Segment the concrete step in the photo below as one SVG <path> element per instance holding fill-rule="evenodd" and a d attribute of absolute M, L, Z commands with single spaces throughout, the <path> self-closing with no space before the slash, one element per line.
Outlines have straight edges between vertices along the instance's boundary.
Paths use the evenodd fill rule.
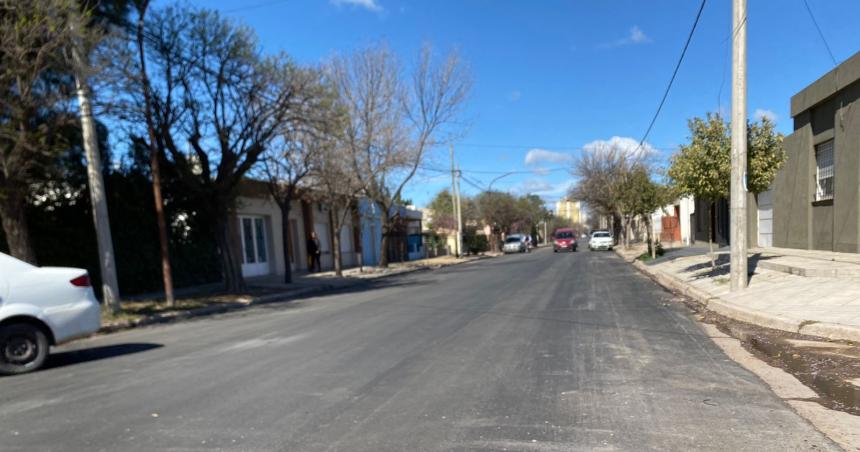
<path fill-rule="evenodd" d="M 759 267 L 766 269 L 804 277 L 843 278 L 855 278 L 860 277 L 860 265 L 847 262 L 831 261 L 790 256 L 768 255 L 761 257 L 756 264 Z"/>

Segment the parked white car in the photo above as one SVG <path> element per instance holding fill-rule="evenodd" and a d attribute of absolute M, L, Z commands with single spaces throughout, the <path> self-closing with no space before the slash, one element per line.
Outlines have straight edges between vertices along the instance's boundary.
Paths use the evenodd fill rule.
<path fill-rule="evenodd" d="M 612 250 L 614 243 L 613 239 L 610 233 L 606 231 L 594 231 L 592 234 L 588 244 L 590 251 L 599 250 Z"/>
<path fill-rule="evenodd" d="M 503 247 L 503 251 L 505 254 L 512 253 L 519 253 L 530 252 L 526 242 L 525 237 L 519 234 L 513 234 L 506 237 Z"/>
<path fill-rule="evenodd" d="M 42 366 L 46 359 L 51 345 L 57 345 L 96 332 L 100 327 L 100 307 L 92 289 L 87 271 L 82 269 L 54 267 L 37 267 L 0 252 L 0 375 L 19 374 L 35 370 Z"/>

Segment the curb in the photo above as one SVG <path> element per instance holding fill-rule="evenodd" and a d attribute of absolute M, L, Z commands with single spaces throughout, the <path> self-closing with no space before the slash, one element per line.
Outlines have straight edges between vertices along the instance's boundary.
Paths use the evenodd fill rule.
<path fill-rule="evenodd" d="M 183 311 L 168 315 L 156 314 L 132 321 L 118 322 L 102 326 L 96 334 L 108 334 L 120 331 L 151 325 L 166 323 L 203 316 L 229 312 L 253 306 L 286 301 L 302 296 L 329 291 L 337 288 L 331 285 L 300 289 L 286 293 L 273 294 L 257 297 L 248 303 L 238 302 L 230 302 Z"/>
<path fill-rule="evenodd" d="M 631 263 L 634 267 L 660 285 L 672 292 L 691 298 L 708 311 L 736 320 L 757 325 L 762 327 L 800 334 L 821 337 L 833 340 L 860 342 L 860 328 L 851 326 L 833 323 L 791 319 L 753 309 L 743 307 L 714 296 L 662 271 L 650 268 L 638 260 Z"/>
<path fill-rule="evenodd" d="M 358 285 L 380 279 L 398 276 L 416 272 L 433 270 L 492 258 L 496 256 L 480 256 L 475 259 L 460 261 L 446 265 L 431 266 L 427 265 L 406 269 L 402 271 L 365 278 L 355 278 L 351 283 L 340 286 L 329 284 L 299 289 L 292 291 L 259 296 L 248 302 L 230 302 L 168 314 L 156 314 L 132 321 L 118 322 L 102 326 L 95 334 L 99 335 L 112 333 L 151 325 L 167 323 L 198 317 L 229 312 L 260 305 L 291 301 L 299 297 L 316 294 L 331 293 L 354 287 Z"/>

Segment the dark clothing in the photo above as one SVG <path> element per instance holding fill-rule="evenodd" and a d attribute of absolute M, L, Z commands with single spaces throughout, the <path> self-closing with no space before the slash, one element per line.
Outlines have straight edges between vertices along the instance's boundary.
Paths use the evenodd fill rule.
<path fill-rule="evenodd" d="M 307 242 L 307 251 L 309 259 L 309 272 L 317 271 L 317 272 L 321 271 L 320 257 L 321 253 L 320 244 L 318 239 L 314 238 L 309 238 Z"/>

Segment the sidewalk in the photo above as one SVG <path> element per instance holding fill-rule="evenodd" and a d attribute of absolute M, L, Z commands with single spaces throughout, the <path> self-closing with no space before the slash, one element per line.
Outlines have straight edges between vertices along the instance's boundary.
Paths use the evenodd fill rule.
<path fill-rule="evenodd" d="M 691 297 L 709 310 L 728 317 L 770 328 L 832 339 L 860 342 L 860 277 L 852 275 L 860 274 L 860 259 L 854 256 L 839 257 L 837 253 L 829 253 L 774 249 L 754 249 L 749 262 L 750 280 L 747 290 L 731 293 L 729 281 L 729 255 L 726 247 L 716 251 L 717 267 L 712 271 L 706 249 L 692 247 L 670 251 L 659 259 L 645 263 L 634 259 L 644 251 L 636 250 L 631 251 L 619 250 L 618 254 L 662 285 L 674 291 Z M 804 274 L 823 275 L 829 276 L 803 276 Z"/>
<path fill-rule="evenodd" d="M 283 281 L 283 275 L 273 275 L 246 279 L 248 290 L 242 294 L 224 294 L 220 292 L 220 285 L 209 284 L 193 288 L 184 289 L 177 298 L 178 307 L 170 310 L 155 298 L 143 296 L 123 302 L 124 313 L 118 318 L 104 319 L 100 333 L 107 333 L 142 326 L 222 313 L 257 305 L 288 301 L 338 290 L 345 290 L 367 285 L 374 280 L 396 275 L 471 262 L 495 256 L 499 253 L 487 253 L 486 255 L 470 256 L 459 259 L 454 257 L 448 256 L 391 264 L 386 270 L 378 267 L 351 268 L 343 271 L 344 277 L 337 277 L 333 271 L 307 274 L 295 274 L 292 283 L 286 285 Z"/>

